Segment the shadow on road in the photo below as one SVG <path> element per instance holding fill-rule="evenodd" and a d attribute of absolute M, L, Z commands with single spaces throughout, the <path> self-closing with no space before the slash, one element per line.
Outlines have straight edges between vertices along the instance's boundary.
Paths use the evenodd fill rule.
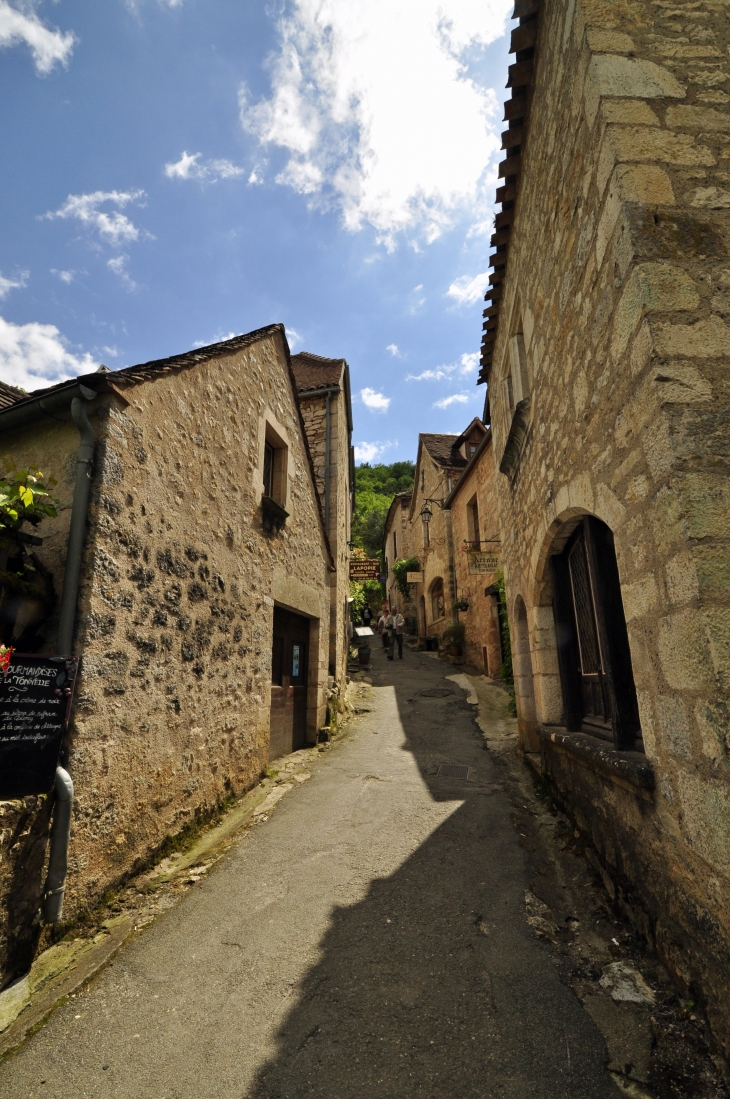
<path fill-rule="evenodd" d="M 277 1036 L 277 1054 L 260 1069 L 247 1099 L 292 1099 L 309 1095 L 325 1099 L 468 1099 L 604 1099 L 617 1093 L 605 1068 L 606 1052 L 602 1039 L 574 996 L 560 981 L 549 947 L 537 941 L 525 923 L 526 874 L 523 855 L 510 817 L 510 804 L 499 786 L 497 770 L 481 741 L 460 689 L 444 680 L 444 667 L 424 656 L 409 653 L 402 664 L 375 663 L 375 685 L 394 685 L 405 741 L 434 800 L 455 802 L 455 811 L 390 877 L 373 881 L 364 900 L 352 906 L 336 908 L 321 942 L 321 960 L 302 981 L 298 999 Z M 439 762 L 469 765 L 469 781 L 438 777 Z M 425 697 L 421 692 L 441 688 L 452 690 L 449 695 Z"/>

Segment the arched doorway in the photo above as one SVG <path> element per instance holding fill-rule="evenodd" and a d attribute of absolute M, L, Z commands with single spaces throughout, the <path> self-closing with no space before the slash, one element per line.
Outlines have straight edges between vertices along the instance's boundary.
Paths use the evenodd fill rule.
<path fill-rule="evenodd" d="M 431 610 L 432 622 L 436 622 L 445 617 L 444 583 L 442 578 L 438 577 L 432 583 L 430 591 L 431 599 Z"/>
<path fill-rule="evenodd" d="M 636 693 L 613 536 L 609 526 L 592 516 L 584 516 L 576 526 L 561 551 L 551 557 L 554 615 L 565 724 L 568 731 L 582 731 L 610 741 L 620 750 L 643 750 Z"/>
<path fill-rule="evenodd" d="M 518 594 L 514 606 L 514 626 L 512 647 L 513 669 L 516 701 L 518 714 L 518 729 L 521 745 L 524 751 L 535 752 L 539 751 L 539 741 L 537 733 L 536 711 L 528 624 L 526 607 L 522 596 Z"/>

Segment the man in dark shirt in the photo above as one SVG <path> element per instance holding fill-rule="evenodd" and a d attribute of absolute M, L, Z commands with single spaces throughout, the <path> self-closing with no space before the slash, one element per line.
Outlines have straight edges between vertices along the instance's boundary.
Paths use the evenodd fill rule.
<path fill-rule="evenodd" d="M 361 614 L 363 626 L 370 626 L 373 618 L 373 612 L 367 604 Z"/>

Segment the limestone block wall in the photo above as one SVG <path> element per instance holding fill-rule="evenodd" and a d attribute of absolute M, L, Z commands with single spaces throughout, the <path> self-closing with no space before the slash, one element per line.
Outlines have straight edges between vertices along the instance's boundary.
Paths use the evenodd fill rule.
<path fill-rule="evenodd" d="M 330 674 L 335 677 L 339 690 L 344 683 L 346 672 L 347 650 L 346 621 L 347 617 L 346 603 L 349 596 L 349 548 L 351 516 L 350 497 L 350 469 L 349 436 L 345 393 L 343 388 L 330 399 L 330 518 L 328 534 L 337 569 L 331 575 L 330 656 Z M 315 478 L 321 506 L 324 513 L 326 452 L 326 397 L 308 397 L 304 392 L 299 401 L 315 472 Z"/>
<path fill-rule="evenodd" d="M 194 813 L 254 784 L 267 765 L 273 608 L 276 601 L 313 619 L 309 674 L 309 733 L 313 739 L 325 713 L 329 656 L 330 570 L 297 407 L 289 378 L 282 337 L 274 334 L 229 355 L 125 389 L 125 397 L 97 397 L 90 408 L 98 440 L 75 648 L 82 657 L 67 753 L 67 765 L 76 787 L 65 915 L 71 917 L 148 856 L 168 834 L 178 832 Z M 276 535 L 264 534 L 260 507 L 264 432 L 267 419 L 288 445 L 287 525 Z M 0 911 L 13 907 L 13 884 L 26 843 L 16 841 L 20 821 L 45 843 L 44 805 L 2 806 L 5 846 Z M 48 469 L 65 470 L 72 438 L 64 424 L 57 449 L 49 445 Z M 37 447 L 30 430 L 15 443 L 13 454 Z M 4 959 L 6 979 L 19 969 L 17 955 Z M 60 554 L 48 562 L 61 566 Z"/>
<path fill-rule="evenodd" d="M 416 472 L 416 478 L 410 510 L 414 555 L 420 557 L 423 567 L 424 583 L 414 586 L 414 600 L 418 609 L 419 621 L 419 632 L 421 636 L 438 637 L 455 622 L 453 606 L 456 596 L 454 588 L 453 555 L 450 512 L 444 510 L 435 503 L 428 504 L 433 514 L 429 526 L 429 539 L 427 544 L 424 535 L 424 525 L 419 515 L 426 499 L 445 500 L 456 478 L 449 484 L 447 471 L 431 459 L 425 447 L 421 444 Z M 434 622 L 431 604 L 431 593 L 433 582 L 439 577 L 443 579 L 445 612 L 444 617 Z M 423 618 L 423 607 L 425 607 L 425 622 Z"/>
<path fill-rule="evenodd" d="M 391 509 L 386 524 L 384 543 L 386 547 L 386 559 L 388 563 L 388 572 L 386 584 L 386 597 L 390 606 L 396 605 L 407 621 L 406 625 L 417 620 L 417 608 L 416 585 L 409 586 L 409 595 L 405 598 L 396 585 L 395 577 L 390 568 L 395 559 L 406 559 L 420 556 L 415 544 L 415 529 L 423 525 L 416 515 L 415 528 L 410 518 L 411 500 L 408 496 L 395 501 L 395 506 Z M 397 536 L 397 558 L 393 557 L 393 545 L 392 536 L 394 530 Z"/>
<path fill-rule="evenodd" d="M 730 575 L 728 536 L 730 529 L 728 370 L 730 363 L 730 66 L 727 6 L 708 0 L 689 5 L 561 0 L 541 10 L 529 131 L 523 145 L 520 183 L 490 388 L 496 458 L 501 461 L 510 424 L 504 389 L 508 337 L 521 332 L 526 349 L 531 411 L 522 453 L 512 477 L 498 477 L 505 567 L 513 633 L 524 600 L 530 674 L 519 707 L 534 707 L 538 721 L 560 723 L 562 715 L 547 559 L 582 514 L 598 515 L 614 533 L 646 754 L 656 772 L 656 793 L 645 803 L 621 787 L 601 790 L 611 810 L 584 814 L 602 858 L 651 916 L 653 934 L 684 983 L 706 1002 L 717 1036 L 730 1049 L 728 942 L 730 938 Z M 578 800 L 578 779 L 554 765 L 566 796 Z"/>
<path fill-rule="evenodd" d="M 467 512 L 467 505 L 473 497 L 477 497 L 481 545 L 481 550 L 497 555 L 500 551 L 500 528 L 493 446 L 489 443 L 477 458 L 474 465 L 464 473 L 458 484 L 458 490 L 451 502 L 451 512 L 456 576 L 458 593 L 469 597 L 469 611 L 459 613 L 459 620 L 465 627 L 465 655 L 468 662 L 483 670 L 493 678 L 498 677 L 501 665 L 498 615 L 493 597 L 484 591 L 496 582 L 496 572 L 474 572 L 476 560 L 464 548 L 470 537 Z M 485 647 L 487 651 L 487 662 L 485 667 Z"/>

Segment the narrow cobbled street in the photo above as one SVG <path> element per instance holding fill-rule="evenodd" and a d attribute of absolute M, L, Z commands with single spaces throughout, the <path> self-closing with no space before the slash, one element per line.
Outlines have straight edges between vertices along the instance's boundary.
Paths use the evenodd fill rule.
<path fill-rule="evenodd" d="M 210 875 L 137 937 L 85 991 L 68 1002 L 0 1068 L 2 1099 L 291 1099 L 307 1095 L 328 1099 L 462 1099 L 599 1099 L 619 1095 L 608 1068 L 605 1038 L 564 977 L 558 930 L 533 894 L 536 873 L 544 878 L 542 894 L 557 888 L 523 825 L 515 806 L 515 789 L 495 747 L 511 723 L 498 720 L 505 695 L 496 687 L 495 729 L 478 730 L 465 692 L 442 661 L 406 650 L 404 660 L 388 664 L 377 650 L 371 677 L 355 694 L 360 711 L 342 740 L 315 760 L 311 779 L 282 799 L 271 817 L 248 831 Z M 468 778 L 439 774 L 441 764 L 468 767 Z M 639 1025 L 624 1018 L 623 1030 Z"/>

